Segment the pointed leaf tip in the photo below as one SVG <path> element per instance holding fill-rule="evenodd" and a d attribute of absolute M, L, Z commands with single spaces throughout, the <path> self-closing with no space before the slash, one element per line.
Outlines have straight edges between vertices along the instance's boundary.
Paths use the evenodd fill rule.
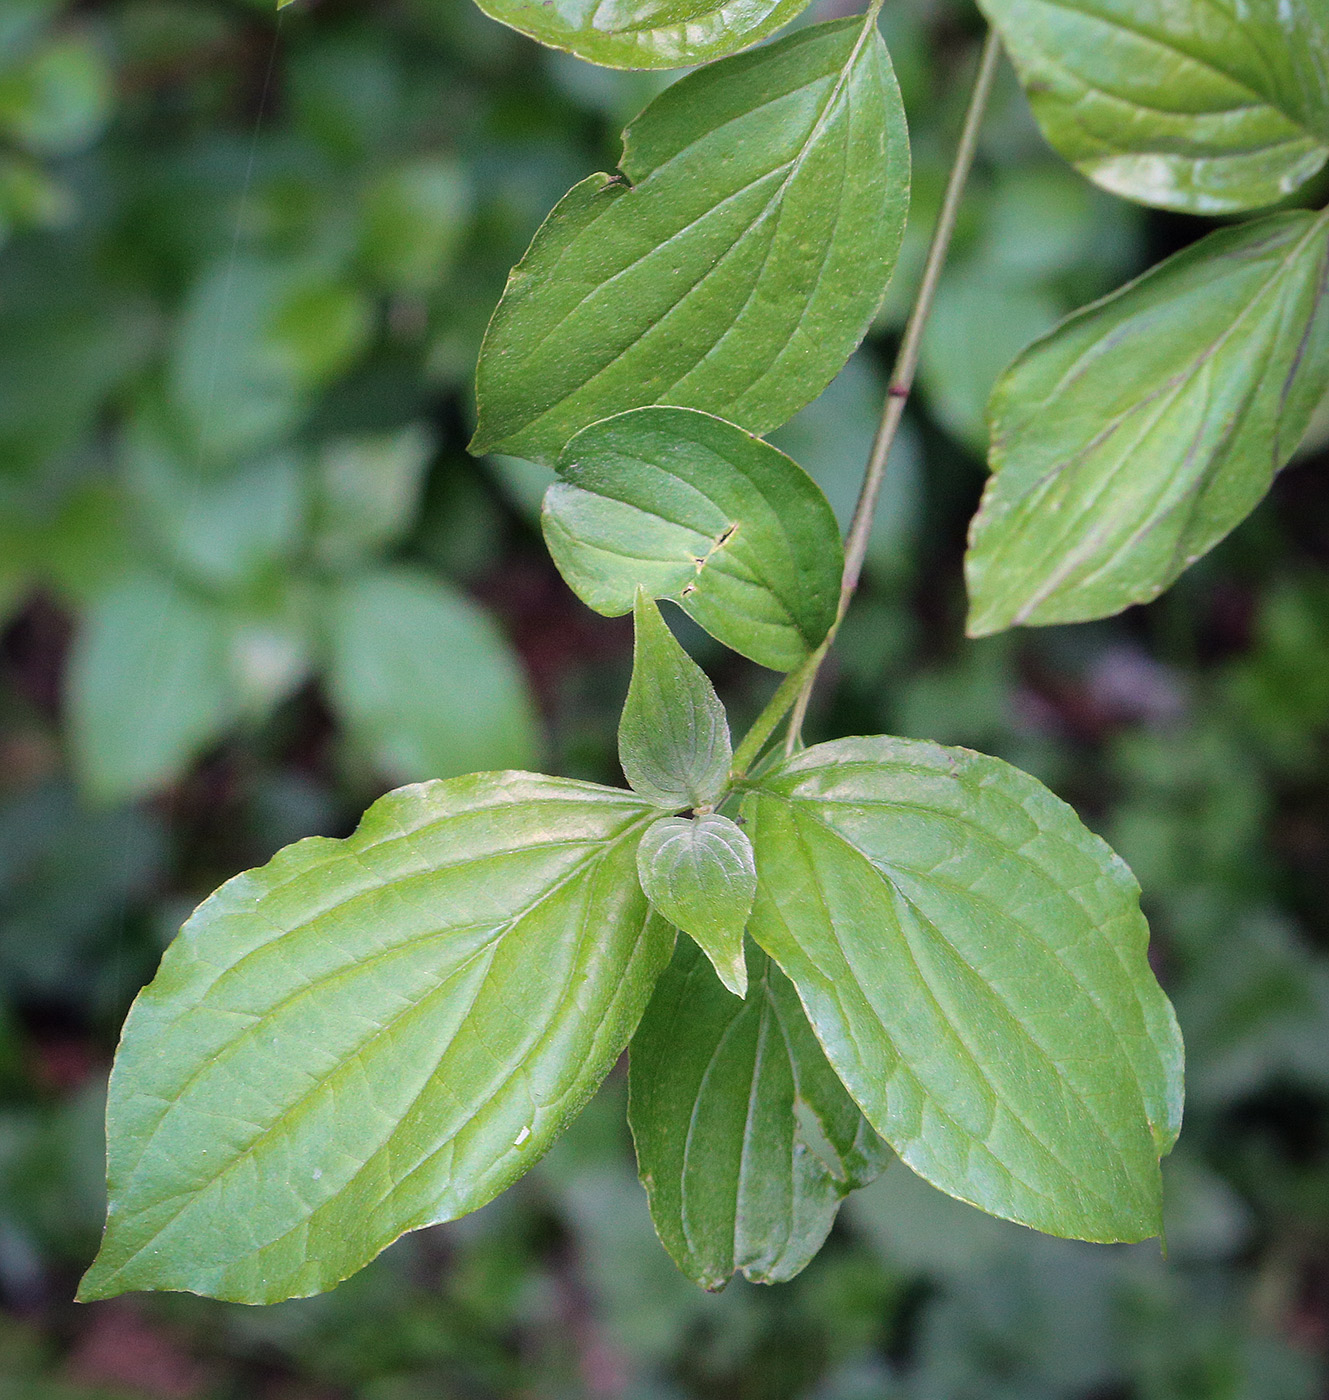
<path fill-rule="evenodd" d="M 724 788 L 733 754 L 725 711 L 709 679 L 673 636 L 654 601 L 638 588 L 634 609 L 634 660 L 632 676 L 619 727 L 619 751 L 623 770 L 632 788 L 648 800 L 666 807 L 703 806 L 713 803 Z"/>

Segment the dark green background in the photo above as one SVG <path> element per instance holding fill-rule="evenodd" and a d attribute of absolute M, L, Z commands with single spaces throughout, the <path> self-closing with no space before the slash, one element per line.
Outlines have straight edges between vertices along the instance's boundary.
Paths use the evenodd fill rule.
<path fill-rule="evenodd" d="M 1104 623 L 963 642 L 960 566 L 965 526 L 981 488 L 982 405 L 993 377 L 1031 336 L 1209 227 L 1140 211 L 1097 192 L 1049 154 L 1005 73 L 924 355 L 921 391 L 896 451 L 868 573 L 810 722 L 816 735 L 884 731 L 977 746 L 1025 766 L 1066 797 L 1135 867 L 1155 930 L 1156 969 L 1175 1000 L 1189 1050 L 1188 1124 L 1167 1167 L 1169 1250 L 1053 1242 L 951 1203 L 897 1167 L 850 1202 L 820 1258 L 792 1285 L 700 1294 L 676 1274 L 652 1234 L 625 1136 L 621 1072 L 533 1175 L 475 1217 L 410 1238 L 330 1296 L 258 1311 L 170 1295 L 76 1307 L 68 1300 L 100 1228 L 101 1095 L 120 1019 L 185 912 L 218 882 L 304 833 L 342 833 L 390 781 L 453 770 L 482 741 L 506 761 L 615 782 L 614 728 L 631 664 L 631 625 L 588 614 L 552 571 L 534 523 L 542 478 L 519 463 L 467 459 L 471 373 L 484 321 L 537 222 L 571 182 L 616 162 L 618 129 L 668 78 L 598 71 L 506 32 L 462 0 L 302 0 L 278 19 L 267 0 L 0 0 L 0 1356 L 0 1400 L 255 1396 L 273 1400 L 577 1397 L 856 1400 L 1318 1400 L 1329 1384 L 1329 457 L 1312 443 L 1252 519 L 1158 603 Z M 883 18 L 913 124 L 916 199 L 903 263 L 876 334 L 824 397 L 776 436 L 848 511 L 976 56 L 974 15 L 961 0 L 887 0 Z M 457 685 L 454 650 L 371 615 L 362 625 L 382 658 L 376 722 L 355 721 L 330 641 L 325 601 L 347 577 L 405 565 L 482 605 L 502 638 Z M 233 641 L 224 673 L 159 684 L 153 671 L 80 661 L 109 599 L 146 571 Z M 84 667 L 80 702 L 136 740 L 203 714 L 165 781 L 134 801 L 93 801 L 88 753 L 69 721 L 70 659 Z M 742 725 L 769 693 L 770 677 L 680 627 Z M 428 470 L 375 533 L 383 438 L 410 429 Z M 539 713 L 538 738 L 501 724 L 474 697 L 515 655 Z M 337 453 L 351 544 L 332 529 L 316 485 Z M 173 441 L 178 457 L 166 488 L 144 462 L 144 423 Z"/>

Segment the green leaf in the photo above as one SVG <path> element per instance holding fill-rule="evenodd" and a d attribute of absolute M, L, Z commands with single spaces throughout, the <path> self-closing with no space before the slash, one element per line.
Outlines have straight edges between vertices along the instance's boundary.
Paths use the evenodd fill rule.
<path fill-rule="evenodd" d="M 1159 1154 L 1173 1143 L 1180 1126 L 1182 1046 L 1171 1007 L 1150 971 L 1138 887 L 1125 865 L 1040 783 L 994 758 L 924 742 L 874 737 L 817 745 L 773 768 L 743 802 L 760 884 L 748 932 L 791 978 L 828 1057 L 873 1126 L 913 1170 L 941 1189 L 990 1212 L 1057 1235 L 1103 1241 L 1143 1239 L 1161 1228 Z"/>
<path fill-rule="evenodd" d="M 217 612 L 158 575 L 135 575 L 112 587 L 87 612 L 74 644 L 68 677 L 73 759 L 82 785 L 99 801 L 123 801 L 166 785 L 224 732 L 233 717 L 225 621 Z"/>
<path fill-rule="evenodd" d="M 512 275 L 485 338 L 477 372 L 479 419 L 472 452 L 499 451 L 551 464 L 578 429 L 625 410 L 660 402 L 707 410 L 762 433 L 784 422 L 831 381 L 870 326 L 894 266 L 908 204 L 908 147 L 903 110 L 887 52 L 875 28 L 858 18 L 809 27 L 767 47 L 704 68 L 665 90 L 624 133 L 623 182 L 598 173 L 576 186 L 552 212 Z"/>
<path fill-rule="evenodd" d="M 335 707 L 388 774 L 403 780 L 443 777 L 530 761 L 536 747 L 534 709 L 520 666 L 492 619 L 477 605 L 440 581 L 410 569 L 397 568 L 352 577 L 332 588 L 327 603 L 332 652 L 329 682 Z"/>
<path fill-rule="evenodd" d="M 966 567 L 971 601 L 969 632 L 979 636 L 1016 624 L 1046 624 L 1097 618 L 1154 598 L 1253 509 L 1296 448 L 1329 381 L 1329 214 L 1290 213 L 1215 232 L 1120 291 L 1078 314 L 1026 351 L 996 387 L 990 409 L 993 473 L 972 528 Z"/>
<path fill-rule="evenodd" d="M 610 5 L 584 0 L 556 7 L 533 0 L 486 0 L 478 7 L 492 18 L 553 48 L 564 50 L 603 67 L 638 69 L 675 68 L 708 62 L 743 49 L 779 29 L 807 8 L 808 0 L 748 0 L 740 6 L 726 5 L 716 0 L 616 0 Z"/>
<path fill-rule="evenodd" d="M 637 851 L 637 866 L 642 888 L 656 911 L 692 938 L 708 956 L 725 987 L 740 999 L 747 994 L 748 981 L 743 948 L 744 932 L 755 897 L 757 879 L 751 844 L 741 828 L 729 818 L 714 813 L 691 818 L 663 817 L 646 830 Z"/>
<path fill-rule="evenodd" d="M 1133 0 L 980 0 L 1013 60 L 1044 133 L 1057 150 L 1103 188 L 1142 203 L 1199 214 L 1216 214 L 1267 206 L 1287 196 L 1320 170 L 1329 156 L 1329 9 L 1307 0 L 1178 0 L 1142 6 Z"/>
<path fill-rule="evenodd" d="M 342 372 L 361 350 L 372 331 L 371 306 L 362 292 L 316 268 L 292 261 L 246 257 L 238 259 L 224 258 L 206 270 L 191 289 L 180 317 L 168 378 L 169 393 L 197 453 L 216 461 L 261 451 L 291 432 L 309 407 L 314 393 Z"/>
<path fill-rule="evenodd" d="M 671 933 L 639 893 L 634 866 L 636 836 L 655 811 L 625 792 L 528 773 L 483 774 L 404 788 L 378 801 L 347 841 L 311 838 L 284 849 L 268 865 L 233 878 L 197 909 L 130 1012 L 112 1074 L 107 1115 L 110 1204 L 106 1239 L 79 1295 L 94 1300 L 132 1289 L 178 1289 L 252 1304 L 318 1292 L 356 1271 L 402 1233 L 473 1211 L 521 1176 L 581 1108 L 622 1051 L 671 952 Z"/>
<path fill-rule="evenodd" d="M 844 554 L 834 514 L 819 488 L 790 458 L 735 426 L 693 410 L 653 408 L 629 412 L 588 427 L 570 443 L 558 467 L 563 480 L 551 486 L 544 501 L 543 526 L 547 545 L 564 578 L 587 605 L 610 617 L 630 610 L 639 586 L 655 597 L 671 599 L 720 641 L 760 664 L 776 670 L 792 670 L 820 643 L 835 618 Z"/>
<path fill-rule="evenodd" d="M 311 510 L 314 553 L 320 562 L 334 569 L 346 568 L 383 549 L 407 531 L 416 515 L 424 487 L 424 477 L 435 448 L 432 434 L 421 424 L 414 424 L 388 434 L 334 439 L 321 444 L 315 464 Z"/>
<path fill-rule="evenodd" d="M 725 785 L 733 755 L 726 713 L 709 679 L 675 639 L 654 602 L 639 589 L 634 608 L 634 666 L 618 732 L 620 761 L 630 786 L 648 800 L 668 808 L 713 804 Z"/>
<path fill-rule="evenodd" d="M 737 1269 L 754 1282 L 775 1283 L 791 1279 L 811 1260 L 827 1236 L 843 1196 L 877 1177 L 889 1155 L 842 1087 L 813 1034 L 792 987 L 768 957 L 752 948 L 747 959 L 752 991 L 740 1002 L 724 991 L 695 945 L 681 940 L 631 1043 L 629 1118 L 656 1231 L 681 1271 L 704 1288 L 720 1289 Z"/>

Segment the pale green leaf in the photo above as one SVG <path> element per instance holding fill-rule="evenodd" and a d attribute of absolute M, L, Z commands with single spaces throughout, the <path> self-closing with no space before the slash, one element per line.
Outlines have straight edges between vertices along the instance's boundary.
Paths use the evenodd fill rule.
<path fill-rule="evenodd" d="M 778 1283 L 796 1276 L 821 1247 L 844 1195 L 876 1178 L 890 1155 L 831 1070 L 788 981 L 765 955 L 752 948 L 747 959 L 752 988 L 745 1002 L 727 994 L 694 944 L 681 940 L 631 1043 L 629 1118 L 656 1231 L 682 1272 L 705 1288 L 720 1289 L 737 1270 L 755 1282 Z"/>
<path fill-rule="evenodd" d="M 471 451 L 499 451 L 551 464 L 578 429 L 625 410 L 655 403 L 677 404 L 719 414 L 757 433 L 771 430 L 816 396 L 839 370 L 871 324 L 894 266 L 908 203 L 908 147 L 903 111 L 888 54 L 874 26 L 857 18 L 809 27 L 771 45 L 703 68 L 667 90 L 626 130 L 621 181 L 599 173 L 577 185 L 552 212 L 512 275 L 485 338 L 477 372 L 479 423 Z"/>
<path fill-rule="evenodd" d="M 554 6 L 535 0 L 483 0 L 479 7 L 489 16 L 551 47 L 569 52 L 598 65 L 614 68 L 645 69 L 675 68 L 712 61 L 751 45 L 789 22 L 806 8 L 809 0 L 739 0 L 738 4 L 715 0 L 586 0 Z"/>
<path fill-rule="evenodd" d="M 635 602 L 634 667 L 617 735 L 622 769 L 633 789 L 654 803 L 669 808 L 713 804 L 727 781 L 732 755 L 731 740 L 725 711 L 709 679 L 674 638 L 655 603 L 639 589 Z"/>
<path fill-rule="evenodd" d="M 108 590 L 86 613 L 74 644 L 68 679 L 73 758 L 81 784 L 99 801 L 119 801 L 146 794 L 171 781 L 210 744 L 220 738 L 234 715 L 228 670 L 226 620 L 219 612 L 157 575 L 133 575 Z"/>
<path fill-rule="evenodd" d="M 1151 973 L 1138 887 L 1125 865 L 1043 786 L 997 759 L 923 742 L 876 737 L 821 744 L 777 765 L 743 802 L 760 882 L 748 932 L 791 978 L 828 1057 L 874 1127 L 912 1169 L 943 1190 L 1000 1216 L 1058 1235 L 1103 1241 L 1143 1239 L 1160 1230 L 1159 1154 L 1171 1147 L 1180 1125 L 1182 1046 L 1170 1005 Z"/>
<path fill-rule="evenodd" d="M 474 1211 L 526 1171 L 584 1104 L 627 1043 L 671 950 L 671 932 L 649 909 L 635 878 L 635 839 L 655 810 L 625 792 L 527 773 L 484 774 L 401 789 L 377 802 L 347 841 L 310 837 L 229 882 L 195 911 L 130 1013 L 111 1077 L 108 1115 L 110 1205 L 106 1238 L 79 1296 L 90 1300 L 134 1289 L 177 1289 L 253 1304 L 315 1293 L 347 1277 L 404 1232 Z"/>
<path fill-rule="evenodd" d="M 311 517 L 314 551 L 320 562 L 341 569 L 361 561 L 394 541 L 409 528 L 415 517 L 423 490 L 426 470 L 434 451 L 433 435 L 421 424 L 412 424 L 395 432 L 331 440 L 321 444 L 314 466 Z"/>
<path fill-rule="evenodd" d="M 739 998 L 746 996 L 748 981 L 744 955 L 744 931 L 755 897 L 757 879 L 752 848 L 742 829 L 730 819 L 714 813 L 691 817 L 663 817 L 646 830 L 637 851 L 637 868 L 643 890 L 659 914 L 691 937 L 707 955 L 724 985 Z"/>
<path fill-rule="evenodd" d="M 1115 294 L 1078 314 L 1028 350 L 997 385 L 990 408 L 993 474 L 972 528 L 966 567 L 971 603 L 970 634 L 982 635 L 1016 624 L 1060 623 L 1101 617 L 1154 597 L 1253 510 L 1297 447 L 1329 382 L 1329 214 L 1290 213 L 1215 232 Z"/>
<path fill-rule="evenodd" d="M 534 708 L 520 665 L 492 619 L 482 608 L 439 580 L 410 569 L 396 568 L 351 577 L 330 589 L 327 605 L 331 644 L 330 691 L 337 710 L 384 770 L 401 781 L 440 777 L 528 762 L 536 747 Z"/>
<path fill-rule="evenodd" d="M 558 466 L 562 479 L 547 492 L 542 520 L 546 542 L 563 576 L 587 605 L 611 617 L 631 610 L 639 586 L 655 597 L 671 599 L 720 641 L 760 664 L 779 670 L 792 670 L 822 641 L 835 616 L 844 554 L 835 517 L 820 489 L 790 458 L 735 426 L 694 410 L 655 407 L 630 412 L 588 427 L 571 442 Z"/>
<path fill-rule="evenodd" d="M 1048 141 L 1085 174 L 1109 191 L 1145 203 L 1202 215 L 1265 207 L 1287 196 L 1315 174 L 1329 157 L 1329 10 L 1318 0 L 1067 0 L 979 0 L 1011 55 Z"/>

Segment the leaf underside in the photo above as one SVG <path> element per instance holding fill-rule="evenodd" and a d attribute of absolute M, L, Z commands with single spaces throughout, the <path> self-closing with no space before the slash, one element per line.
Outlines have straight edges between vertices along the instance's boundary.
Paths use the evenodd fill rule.
<path fill-rule="evenodd" d="M 713 813 L 691 818 L 662 818 L 647 829 L 638 848 L 637 865 L 642 887 L 656 911 L 692 938 L 707 955 L 725 986 L 738 998 L 747 995 L 747 976 L 744 952 L 744 931 L 755 898 L 756 876 L 752 847 L 742 829 L 728 817 Z"/>
<path fill-rule="evenodd" d="M 725 990 L 696 946 L 681 939 L 630 1047 L 629 1117 L 656 1230 L 680 1269 L 703 1288 L 720 1289 L 737 1270 L 754 1282 L 784 1282 L 803 1269 L 824 1242 L 843 1196 L 877 1177 L 890 1155 L 839 1082 L 816 1041 L 792 987 L 765 955 L 749 946 L 747 1000 L 739 1001 Z"/>
<path fill-rule="evenodd" d="M 997 385 L 990 407 L 993 473 L 973 525 L 966 564 L 972 636 L 1014 625 L 1064 623 L 1106 616 L 1154 597 L 1252 511 L 1296 449 L 1329 385 L 1329 214 L 1279 214 L 1213 233 L 1119 292 L 1077 314 L 1025 352 Z"/>
<path fill-rule="evenodd" d="M 736 426 L 695 410 L 661 407 L 631 411 L 593 425 L 573 438 L 558 465 L 562 480 L 549 488 L 541 516 L 546 542 L 557 567 L 581 600 L 610 617 L 632 610 L 637 589 L 674 601 L 716 638 L 748 658 L 776 670 L 792 670 L 821 642 L 835 617 L 844 553 L 835 516 L 819 487 L 786 455 Z"/>
<path fill-rule="evenodd" d="M 1147 204 L 1198 214 L 1214 215 L 1264 207 L 1283 199 L 1316 174 L 1329 158 L 1329 11 L 1316 0 L 1178 0 L 1142 6 L 1138 0 L 979 0 L 1011 55 L 1048 142 L 1090 178 L 1113 193 Z"/>
<path fill-rule="evenodd" d="M 111 1079 L 108 1115 L 110 1205 L 106 1237 L 79 1297 L 97 1299 L 132 1289 L 182 1289 L 234 1301 L 265 1302 L 322 1291 L 359 1269 L 402 1232 L 459 1216 L 482 1205 L 525 1172 L 588 1099 L 627 1043 L 672 948 L 673 931 L 649 911 L 634 872 L 637 833 L 656 811 L 624 792 L 530 774 L 502 773 L 415 785 L 381 798 L 345 842 L 311 837 L 228 883 L 196 910 L 131 1011 Z"/>
<path fill-rule="evenodd" d="M 878 737 L 821 744 L 781 763 L 743 801 L 760 880 L 749 932 L 792 980 L 828 1058 L 874 1127 L 915 1172 L 953 1196 L 1047 1233 L 1099 1241 L 1140 1240 L 1160 1230 L 1159 1154 L 1172 1145 L 1180 1126 L 1182 1045 L 1171 1008 L 1150 971 L 1137 885 L 1124 864 L 1043 786 L 997 759 L 932 744 Z"/>
<path fill-rule="evenodd" d="M 665 402 L 715 413 L 758 433 L 775 428 L 818 394 L 840 369 L 871 324 L 894 266 L 908 203 L 908 144 L 899 92 L 881 35 L 857 18 L 811 26 L 766 47 L 704 68 L 665 90 L 625 132 L 624 183 L 599 173 L 578 184 L 551 213 L 514 271 L 486 335 L 477 370 L 479 420 L 472 452 L 501 452 L 552 465 L 571 436 L 590 423 L 639 406 Z"/>
<path fill-rule="evenodd" d="M 548 46 L 569 52 L 600 66 L 637 69 L 667 69 L 712 61 L 751 45 L 786 24 L 805 9 L 809 0 L 743 0 L 720 3 L 714 0 L 579 0 L 576 4 L 549 5 L 536 0 L 479 0 L 479 8 L 492 18 Z"/>

